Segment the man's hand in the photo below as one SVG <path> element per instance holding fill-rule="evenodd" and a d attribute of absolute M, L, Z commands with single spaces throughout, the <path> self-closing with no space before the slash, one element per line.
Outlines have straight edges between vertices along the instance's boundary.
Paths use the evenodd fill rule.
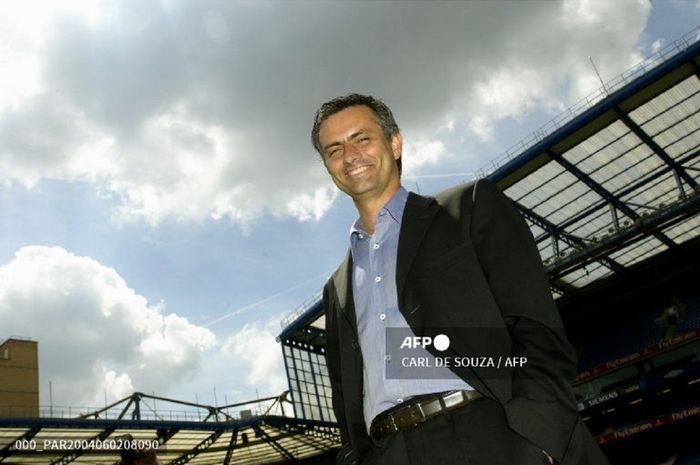
<path fill-rule="evenodd" d="M 358 462 L 354 452 L 349 443 L 345 443 L 341 448 L 335 459 L 335 465 L 357 465 Z"/>
<path fill-rule="evenodd" d="M 548 460 L 551 465 L 554 465 L 555 462 L 552 456 L 547 453 L 546 451 L 542 450 L 542 452 Z"/>

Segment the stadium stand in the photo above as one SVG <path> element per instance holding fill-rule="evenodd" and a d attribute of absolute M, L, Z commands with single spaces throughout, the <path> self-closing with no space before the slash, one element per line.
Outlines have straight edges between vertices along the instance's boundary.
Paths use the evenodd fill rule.
<path fill-rule="evenodd" d="M 130 396 L 103 408 L 87 412 L 83 409 L 50 407 L 40 413 L 39 417 L 0 417 L 0 463 L 53 465 L 73 463 L 96 465 L 116 465 L 125 449 L 150 449 L 155 451 L 160 463 L 176 465 L 267 464 L 289 461 L 309 465 L 318 464 L 338 441 L 334 425 L 330 423 L 313 423 L 284 415 L 283 404 L 288 403 L 285 395 L 223 406 L 203 405 L 139 393 Z"/>
<path fill-rule="evenodd" d="M 572 342 L 579 350 L 580 360 L 577 379 L 573 380 L 582 415 L 613 464 L 700 464 L 700 448 L 695 444 L 700 418 L 700 234 L 700 191 L 697 184 L 700 164 L 700 27 L 646 60 L 557 117 L 478 174 L 491 179 L 514 201 L 534 235 L 559 309 Z M 322 360 L 324 341 L 322 304 L 318 295 L 289 316 L 278 339 L 282 343 L 295 413 L 299 418 L 332 420 L 325 365 Z"/>
<path fill-rule="evenodd" d="M 700 464 L 700 446 L 696 444 L 700 423 L 700 315 L 698 279 L 700 275 L 700 193 L 697 182 L 700 163 L 700 27 L 660 51 L 577 104 L 507 152 L 480 174 L 494 180 L 515 203 L 531 228 L 550 279 L 551 288 L 570 337 L 580 353 L 580 365 L 575 387 L 582 415 L 613 464 L 682 465 Z M 0 464 L 116 464 L 119 451 L 72 448 L 58 450 L 28 450 L 27 442 L 58 439 L 113 440 L 130 436 L 137 440 L 158 442 L 158 454 L 161 464 L 261 464 L 297 461 L 310 464 L 332 463 L 333 449 L 339 446 L 324 355 L 324 318 L 319 294 L 287 317 L 278 339 L 282 348 L 290 390 L 287 396 L 221 407 L 195 404 L 137 393 L 109 407 L 88 412 L 47 412 L 42 408 L 39 417 L 0 417 Z M 154 402 L 178 404 L 187 413 L 164 415 Z M 277 410 L 291 400 L 292 417 Z"/>

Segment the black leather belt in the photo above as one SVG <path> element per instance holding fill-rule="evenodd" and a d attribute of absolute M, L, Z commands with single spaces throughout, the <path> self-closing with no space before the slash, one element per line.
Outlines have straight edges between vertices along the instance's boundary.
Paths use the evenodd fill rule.
<path fill-rule="evenodd" d="M 437 394 L 427 398 L 423 397 L 415 402 L 407 402 L 407 404 L 382 413 L 375 418 L 370 428 L 370 435 L 375 439 L 380 439 L 389 435 L 409 428 L 419 424 L 441 413 L 445 410 L 452 410 L 465 405 L 483 396 L 476 390 L 461 390 Z"/>

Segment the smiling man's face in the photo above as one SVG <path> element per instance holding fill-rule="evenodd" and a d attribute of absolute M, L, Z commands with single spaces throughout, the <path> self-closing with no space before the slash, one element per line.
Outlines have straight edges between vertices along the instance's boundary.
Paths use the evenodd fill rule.
<path fill-rule="evenodd" d="M 320 127 L 319 138 L 325 165 L 334 182 L 339 189 L 352 197 L 355 202 L 369 202 L 381 199 L 387 202 L 400 185 L 400 177 L 396 161 L 401 155 L 402 138 L 399 133 L 394 134 L 390 141 L 386 139 L 372 109 L 363 105 L 355 105 L 342 110 L 328 117 Z"/>

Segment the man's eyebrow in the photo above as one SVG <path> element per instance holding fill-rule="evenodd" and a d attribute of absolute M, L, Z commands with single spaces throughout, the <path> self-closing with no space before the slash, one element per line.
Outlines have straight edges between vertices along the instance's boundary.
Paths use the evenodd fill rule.
<path fill-rule="evenodd" d="M 339 140 L 334 142 L 330 143 L 322 147 L 323 152 L 326 152 L 329 148 L 337 146 L 341 145 L 340 144 Z"/>
<path fill-rule="evenodd" d="M 365 129 L 360 129 L 349 136 L 349 137 L 347 138 L 351 140 L 356 138 L 367 132 Z"/>
<path fill-rule="evenodd" d="M 367 130 L 365 129 L 361 129 L 351 134 L 347 139 L 352 140 L 358 137 L 367 132 Z M 328 150 L 329 148 L 340 145 L 342 143 L 338 141 L 336 141 L 328 144 L 323 147 L 322 148 L 324 152 Z"/>

